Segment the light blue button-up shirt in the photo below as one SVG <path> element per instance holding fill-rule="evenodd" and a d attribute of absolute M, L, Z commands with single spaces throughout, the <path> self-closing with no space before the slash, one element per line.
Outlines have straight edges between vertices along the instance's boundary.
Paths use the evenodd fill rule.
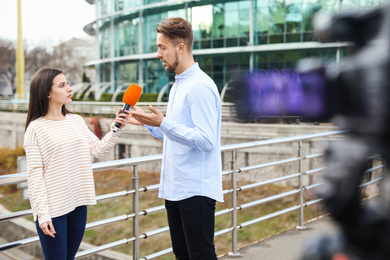
<path fill-rule="evenodd" d="M 144 126 L 151 130 L 152 135 L 163 140 L 163 156 L 159 192 L 159 197 L 167 200 L 176 201 L 185 199 L 194 196 L 205 196 L 218 201 L 223 201 L 222 182 L 221 150 L 221 102 L 217 87 L 211 78 L 199 68 L 197 62 L 183 73 L 175 76 L 175 82 L 170 91 L 166 115 L 159 127 Z"/>

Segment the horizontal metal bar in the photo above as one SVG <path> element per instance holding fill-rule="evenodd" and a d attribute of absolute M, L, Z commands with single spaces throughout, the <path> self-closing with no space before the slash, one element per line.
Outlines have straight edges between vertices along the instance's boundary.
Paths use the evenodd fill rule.
<path fill-rule="evenodd" d="M 147 192 L 150 191 L 154 191 L 159 189 L 159 184 L 154 184 L 156 185 L 151 185 L 143 187 L 146 189 L 143 191 Z"/>
<path fill-rule="evenodd" d="M 301 176 L 300 175 L 300 173 L 295 173 L 293 174 L 276 178 L 265 181 L 260 182 L 251 184 L 243 185 L 245 186 L 241 186 L 237 189 L 240 191 L 242 191 L 258 187 L 269 184 L 276 182 L 285 180 L 297 177 Z"/>
<path fill-rule="evenodd" d="M 145 237 L 143 238 L 147 238 L 151 236 L 159 234 L 165 232 L 169 231 L 169 226 L 168 226 L 158 229 L 146 232 L 144 234 Z"/>
<path fill-rule="evenodd" d="M 149 255 L 142 258 L 142 259 L 147 260 L 156 258 L 169 253 L 172 252 L 172 248 L 168 248 L 168 249 L 163 250 Z"/>
<path fill-rule="evenodd" d="M 154 213 L 158 212 L 163 211 L 165 210 L 165 206 L 164 205 L 160 205 L 162 206 L 159 206 L 143 210 L 141 211 L 145 213 L 143 215 L 151 214 Z"/>
<path fill-rule="evenodd" d="M 233 227 L 229 227 L 231 228 L 225 228 L 227 229 L 220 230 L 216 232 L 215 232 L 214 236 L 216 237 L 230 232 L 233 230 Z"/>
<path fill-rule="evenodd" d="M 373 155 L 368 157 L 369 161 L 370 160 L 381 157 L 381 155 L 379 154 L 375 155 Z"/>
<path fill-rule="evenodd" d="M 382 177 L 379 177 L 379 178 L 372 180 L 361 185 L 358 187 L 363 187 L 373 184 L 382 180 Z"/>
<path fill-rule="evenodd" d="M 317 172 L 325 170 L 327 167 L 319 167 L 321 168 L 312 169 L 305 172 L 305 175 L 309 175 Z"/>
<path fill-rule="evenodd" d="M 312 174 L 317 172 L 322 171 L 328 168 L 326 167 L 320 167 L 322 168 L 318 168 L 306 171 L 305 174 L 307 175 Z M 378 165 L 380 166 L 376 166 L 369 169 L 365 171 L 366 173 L 369 172 L 380 169 L 384 167 L 384 165 Z"/>
<path fill-rule="evenodd" d="M 129 158 L 123 159 L 119 159 L 111 161 L 92 163 L 92 168 L 94 172 L 99 171 L 107 170 L 132 166 L 137 165 L 144 164 L 152 162 L 159 161 L 162 159 L 162 154 L 158 154 L 156 155 L 145 156 L 139 157 Z"/>
<path fill-rule="evenodd" d="M 76 254 L 75 259 L 76 259 L 90 255 L 95 254 L 98 252 L 99 252 L 110 249 L 120 246 L 128 244 L 128 243 L 133 241 L 136 239 L 132 238 L 134 239 L 124 239 L 120 240 L 110 243 L 99 246 L 86 250 L 79 252 Z"/>
<path fill-rule="evenodd" d="M 114 223 L 128 220 L 129 218 L 133 218 L 134 216 L 134 214 L 130 214 L 132 215 L 123 215 L 110 218 L 94 222 L 93 222 L 86 224 L 86 229 L 90 229 Z"/>
<path fill-rule="evenodd" d="M 231 193 L 235 190 L 232 189 L 225 189 L 227 190 L 223 190 L 223 195 Z"/>
<path fill-rule="evenodd" d="M 222 146 L 221 151 L 223 152 L 236 150 L 245 149 L 264 146 L 289 142 L 301 141 L 311 139 L 322 137 L 325 137 L 334 135 L 338 135 L 349 132 L 347 131 L 328 131 L 330 132 L 316 133 L 317 134 L 302 135 L 290 137 L 278 138 L 252 142 L 236 144 Z"/>
<path fill-rule="evenodd" d="M 15 218 L 22 217 L 32 216 L 33 213 L 31 209 L 27 210 L 16 212 L 0 215 L 0 222 Z"/>
<path fill-rule="evenodd" d="M 22 217 L 26 217 L 34 215 L 31 209 L 28 210 L 20 211 L 7 214 L 0 215 L 0 222 L 12 219 Z M 122 192 L 119 192 L 108 194 L 97 196 L 96 195 L 96 200 L 98 201 L 115 198 L 118 197 L 125 196 L 131 192 L 124 191 L 120 191 Z"/>
<path fill-rule="evenodd" d="M 368 173 L 366 172 L 371 172 L 375 170 L 377 170 L 385 167 L 383 166 L 385 165 L 380 165 L 376 166 L 366 170 L 365 172 Z"/>
<path fill-rule="evenodd" d="M 313 184 L 311 185 L 305 186 L 306 191 L 307 190 L 311 189 L 316 188 L 319 186 L 323 185 L 323 183 L 315 183 L 317 184 Z"/>
<path fill-rule="evenodd" d="M 239 206 L 239 209 L 244 209 L 262 204 L 268 202 L 278 199 L 295 194 L 300 192 L 299 188 L 295 190 L 293 190 L 279 194 L 265 198 L 251 202 L 243 204 Z"/>
<path fill-rule="evenodd" d="M 243 172 L 256 169 L 273 166 L 281 164 L 283 164 L 291 162 L 299 161 L 300 158 L 288 158 L 290 159 L 286 159 L 272 162 L 266 163 L 250 166 L 240 168 L 240 172 Z"/>
<path fill-rule="evenodd" d="M 5 175 L 0 175 L 0 186 L 10 185 L 20 183 L 27 181 L 27 173 L 25 172 L 23 173 L 17 173 Z"/>
<path fill-rule="evenodd" d="M 37 236 L 33 237 L 31 237 L 29 238 L 16 241 L 0 245 L 0 251 L 6 250 L 9 249 L 16 247 L 20 247 L 28 245 L 39 241 L 39 237 Z"/>
<path fill-rule="evenodd" d="M 144 164 L 156 161 L 160 161 L 162 158 L 162 153 L 157 155 L 153 155 L 140 157 L 129 158 L 103 162 L 92 163 L 92 168 L 94 172 L 119 168 L 127 167 L 142 164 Z M 27 173 L 25 172 L 23 173 L 19 173 L 4 175 L 0 175 L 0 186 L 15 184 L 22 182 L 27 181 Z"/>
<path fill-rule="evenodd" d="M 244 227 L 260 222 L 277 216 L 290 212 L 296 210 L 300 208 L 299 204 L 298 206 L 295 206 L 282 210 L 266 215 L 259 218 L 254 219 L 240 224 L 241 229 L 243 227 Z"/>
<path fill-rule="evenodd" d="M 223 171 L 222 173 L 222 177 L 224 175 L 232 174 L 234 172 L 231 170 L 226 170 L 228 171 Z"/>
<path fill-rule="evenodd" d="M 130 191 L 125 191 L 127 190 L 123 191 L 112 193 L 96 196 L 96 201 L 100 201 L 110 199 L 119 197 L 123 197 L 127 196 L 127 195 L 135 192 L 134 190 Z"/>
<path fill-rule="evenodd" d="M 310 159 L 322 156 L 325 154 L 323 153 L 318 153 L 316 154 L 312 154 L 304 156 L 303 159 Z"/>
<path fill-rule="evenodd" d="M 317 200 L 312 200 L 305 203 L 305 205 L 309 206 L 310 205 L 317 203 L 323 200 L 324 199 L 315 199 Z"/>
<path fill-rule="evenodd" d="M 383 177 L 379 177 L 379 178 L 372 180 L 368 182 L 364 183 L 358 186 L 361 188 L 369 185 L 379 181 L 382 180 Z M 311 185 L 305 187 L 306 190 L 312 189 L 317 187 L 323 184 L 324 183 L 319 183 Z"/>
<path fill-rule="evenodd" d="M 221 210 L 216 212 L 215 215 L 215 216 L 219 216 L 222 215 L 227 214 L 233 211 L 233 208 L 226 208 L 228 209 Z"/>

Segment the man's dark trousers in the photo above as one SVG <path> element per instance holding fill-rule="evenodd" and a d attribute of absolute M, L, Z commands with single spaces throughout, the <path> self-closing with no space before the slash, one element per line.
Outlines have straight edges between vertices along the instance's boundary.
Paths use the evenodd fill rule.
<path fill-rule="evenodd" d="M 215 212 L 215 205 L 216 201 L 207 197 L 201 196 L 196 196 L 178 201 L 172 201 L 166 200 L 165 205 L 167 212 L 173 251 L 177 260 L 213 260 L 217 259 L 215 251 L 214 240 Z"/>

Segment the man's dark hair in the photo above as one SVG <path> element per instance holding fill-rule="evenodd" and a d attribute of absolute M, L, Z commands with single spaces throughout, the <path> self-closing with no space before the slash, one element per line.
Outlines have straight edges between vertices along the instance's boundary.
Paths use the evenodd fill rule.
<path fill-rule="evenodd" d="M 193 39 L 193 35 L 192 26 L 190 22 L 182 18 L 178 17 L 179 18 L 169 18 L 158 24 L 156 31 L 163 34 L 167 36 L 175 46 L 180 43 L 184 43 L 189 51 L 193 50 L 192 49 Z"/>

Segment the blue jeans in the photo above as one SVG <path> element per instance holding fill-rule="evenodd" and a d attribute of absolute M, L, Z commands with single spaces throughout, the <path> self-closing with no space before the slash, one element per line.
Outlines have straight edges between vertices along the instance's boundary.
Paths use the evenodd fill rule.
<path fill-rule="evenodd" d="M 71 212 L 65 215 L 58 217 L 52 218 L 52 222 L 55 230 L 56 231 L 55 238 L 44 234 L 39 226 L 38 221 L 36 221 L 36 225 L 42 249 L 44 254 L 45 260 L 73 260 L 77 252 L 81 242 L 84 234 L 87 217 L 87 206 L 80 206 Z"/>
<path fill-rule="evenodd" d="M 195 196 L 179 201 L 165 201 L 172 244 L 172 248 L 177 260 L 215 260 L 217 259 L 215 251 L 214 241 L 215 211 L 215 205 L 216 201 L 207 197 L 201 196 Z"/>

